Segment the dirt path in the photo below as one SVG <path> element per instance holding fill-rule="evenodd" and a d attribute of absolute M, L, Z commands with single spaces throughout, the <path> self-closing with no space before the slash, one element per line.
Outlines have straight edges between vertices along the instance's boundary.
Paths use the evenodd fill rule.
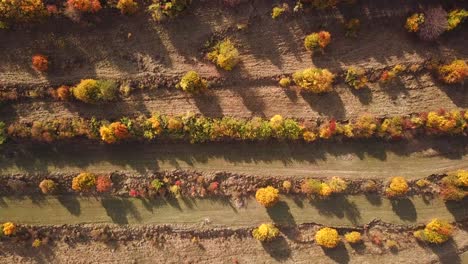
<path fill-rule="evenodd" d="M 452 221 L 462 221 L 468 218 L 467 201 L 453 204 L 448 208 L 442 200 L 437 199 L 426 201 L 420 197 L 415 197 L 395 203 L 377 196 L 355 196 L 337 197 L 324 201 L 315 201 L 311 203 L 306 200 L 295 200 L 285 197 L 274 207 L 267 210 L 252 199 L 247 200 L 245 207 L 237 209 L 234 204 L 227 199 L 198 199 L 194 200 L 186 198 L 177 200 L 141 200 L 129 198 L 83 198 L 72 196 L 57 197 L 37 197 L 18 199 L 7 197 L 3 197 L 0 204 L 2 211 L 0 215 L 0 222 L 11 221 L 24 224 L 47 225 L 98 223 L 137 224 L 167 224 L 182 225 L 186 228 L 200 226 L 214 227 L 221 226 L 234 228 L 255 226 L 270 221 L 283 225 L 297 225 L 305 223 L 314 223 L 340 227 L 363 226 L 374 219 L 378 219 L 390 224 L 421 224 L 435 217 Z"/>
<path fill-rule="evenodd" d="M 271 117 L 277 113 L 283 116 L 311 120 L 326 117 L 333 117 L 341 120 L 355 118 L 365 113 L 381 116 L 403 115 L 418 112 L 434 111 L 443 108 L 448 110 L 463 108 L 468 108 L 468 88 L 441 89 L 428 81 L 427 76 L 422 79 L 407 81 L 413 83 L 412 88 L 396 87 L 374 87 L 370 90 L 355 92 L 344 86 L 337 87 L 335 92 L 321 96 L 301 93 L 273 86 L 247 87 L 230 87 L 212 90 L 204 95 L 192 96 L 176 91 L 161 89 L 152 91 L 148 94 L 138 93 L 124 100 L 102 105 L 88 105 L 76 102 L 62 102 L 29 100 L 0 107 L 0 118 L 6 121 L 31 121 L 60 118 L 70 118 L 79 116 L 87 118 L 95 117 L 105 119 L 118 119 L 124 116 L 150 115 L 154 113 L 170 114 L 175 115 L 189 112 L 198 113 L 211 117 L 229 116 L 241 118 L 249 118 L 253 116 Z"/>
<path fill-rule="evenodd" d="M 334 142 L 310 144 L 264 143 L 217 143 L 196 145 L 175 143 L 117 145 L 113 146 L 98 144 L 56 144 L 52 146 L 7 144 L 3 147 L 0 168 L 1 173 L 18 173 L 79 172 L 85 170 L 95 172 L 109 172 L 118 170 L 135 171 L 142 173 L 154 170 L 191 169 L 208 172 L 217 171 L 225 171 L 262 176 L 312 176 L 319 177 L 336 176 L 364 178 L 387 178 L 392 176 L 401 175 L 410 179 L 426 177 L 432 174 L 467 168 L 468 154 L 468 138 L 421 138 L 405 142 L 357 141 L 338 143 Z"/>

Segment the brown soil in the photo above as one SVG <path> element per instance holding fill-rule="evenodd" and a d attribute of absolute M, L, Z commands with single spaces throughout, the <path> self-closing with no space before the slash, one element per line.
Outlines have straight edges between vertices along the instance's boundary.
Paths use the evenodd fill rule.
<path fill-rule="evenodd" d="M 3 253 L 0 258 L 3 262 L 26 263 L 48 263 L 52 262 L 67 263 L 152 263 L 156 260 L 167 263 L 310 263 L 311 259 L 323 263 L 361 263 L 365 262 L 394 263 L 462 263 L 460 255 L 468 250 L 467 232 L 457 229 L 453 241 L 440 246 L 435 247 L 417 243 L 407 228 L 396 227 L 377 222 L 366 227 L 363 244 L 354 247 L 344 242 L 337 249 L 327 250 L 321 248 L 313 242 L 313 236 L 320 226 L 314 225 L 304 225 L 294 229 L 281 228 L 282 234 L 279 240 L 263 244 L 253 239 L 249 234 L 251 229 L 220 229 L 194 232 L 174 229 L 169 226 L 164 227 L 150 226 L 130 228 L 98 225 L 47 227 L 33 226 L 31 232 L 34 237 L 42 238 L 45 243 L 37 249 L 31 249 L 29 235 L 25 237 L 26 241 L 11 242 L 3 241 L 0 245 Z M 385 244 L 387 240 L 397 240 L 397 249 L 389 249 Z M 381 240 L 382 246 L 371 242 L 371 237 Z M 350 229 L 339 229 L 341 236 Z"/>

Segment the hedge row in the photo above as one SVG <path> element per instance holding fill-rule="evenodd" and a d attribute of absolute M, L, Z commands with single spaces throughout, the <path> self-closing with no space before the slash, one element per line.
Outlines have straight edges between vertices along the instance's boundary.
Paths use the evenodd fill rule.
<path fill-rule="evenodd" d="M 60 119 L 48 121 L 37 121 L 30 123 L 14 122 L 6 126 L 0 122 L 0 143 L 6 139 L 19 140 L 29 140 L 43 142 L 50 142 L 67 139 L 82 138 L 100 140 L 109 144 L 131 140 L 150 141 L 158 139 L 169 140 L 188 141 L 192 143 L 228 141 L 254 141 L 277 140 L 300 141 L 311 142 L 319 140 L 354 138 L 367 138 L 398 139 L 409 138 L 419 135 L 467 135 L 468 112 L 463 110 L 456 110 L 450 111 L 441 110 L 432 112 L 415 114 L 408 116 L 398 116 L 386 118 L 376 118 L 370 115 L 364 115 L 354 120 L 340 122 L 333 119 L 326 121 L 311 123 L 275 115 L 269 120 L 256 117 L 248 120 L 225 117 L 218 119 L 191 114 L 179 116 L 172 116 L 155 114 L 150 117 L 141 116 L 137 118 L 131 119 L 125 117 L 118 121 L 112 122 L 104 120 L 76 118 L 72 119 Z"/>

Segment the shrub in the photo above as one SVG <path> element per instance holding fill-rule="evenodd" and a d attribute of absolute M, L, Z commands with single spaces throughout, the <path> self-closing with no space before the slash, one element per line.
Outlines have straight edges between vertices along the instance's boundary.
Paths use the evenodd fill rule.
<path fill-rule="evenodd" d="M 352 19 L 351 19 L 345 23 L 345 27 L 346 33 L 344 34 L 348 37 L 357 37 L 357 34 L 360 29 L 361 24 L 359 19 L 354 18 Z"/>
<path fill-rule="evenodd" d="M 169 190 L 174 197 L 179 198 L 181 197 L 181 187 L 179 185 L 175 184 L 171 186 L 170 185 Z"/>
<path fill-rule="evenodd" d="M 105 192 L 109 192 L 111 189 L 113 183 L 112 182 L 111 178 L 108 176 L 98 176 L 96 182 L 96 189 L 97 191 L 102 193 Z"/>
<path fill-rule="evenodd" d="M 5 142 L 7 138 L 6 127 L 5 123 L 0 121 L 0 145 L 4 143 Z"/>
<path fill-rule="evenodd" d="M 415 32 L 419 31 L 419 28 L 421 24 L 423 24 L 425 19 L 424 14 L 420 13 L 415 13 L 407 19 L 405 26 L 406 29 L 410 32 Z"/>
<path fill-rule="evenodd" d="M 265 207 L 271 207 L 277 203 L 279 199 L 279 190 L 271 186 L 268 186 L 268 187 L 257 189 L 255 197 L 257 201 L 258 202 Z"/>
<path fill-rule="evenodd" d="M 329 32 L 325 31 L 321 31 L 319 32 L 313 33 L 307 36 L 306 37 L 304 41 L 304 45 L 307 50 L 312 51 L 316 50 L 317 49 L 323 49 L 327 46 L 328 46 L 331 41 L 331 35 Z"/>
<path fill-rule="evenodd" d="M 304 179 L 301 185 L 301 192 L 307 195 L 310 195 L 319 194 L 321 189 L 321 182 L 317 180 L 313 179 Z"/>
<path fill-rule="evenodd" d="M 285 88 L 289 87 L 291 83 L 291 79 L 287 77 L 283 77 L 285 78 L 281 78 L 279 82 L 279 85 L 284 88 Z"/>
<path fill-rule="evenodd" d="M 430 183 L 431 182 L 425 179 L 421 179 L 417 181 L 416 180 L 416 185 L 420 188 L 424 188 L 428 186 Z"/>
<path fill-rule="evenodd" d="M 99 131 L 101 136 L 101 139 L 105 142 L 110 144 L 115 143 L 118 141 L 126 139 L 130 137 L 130 135 L 128 127 L 124 124 L 120 122 L 114 122 L 109 125 L 103 125 L 100 129 Z"/>
<path fill-rule="evenodd" d="M 228 39 L 220 42 L 214 47 L 213 51 L 208 54 L 208 58 L 218 66 L 225 70 L 231 70 L 238 64 L 240 60 L 238 51 L 232 42 Z"/>
<path fill-rule="evenodd" d="M 39 239 L 35 239 L 32 244 L 32 247 L 37 248 L 41 246 L 42 245 L 42 241 Z"/>
<path fill-rule="evenodd" d="M 154 20 L 158 21 L 162 21 L 168 17 L 173 17 L 177 16 L 180 12 L 184 11 L 190 4 L 193 0 L 153 0 L 153 4 L 151 4 L 148 8 L 148 9 L 152 16 Z"/>
<path fill-rule="evenodd" d="M 302 129 L 297 122 L 291 119 L 285 119 L 280 115 L 274 115 L 270 120 L 269 124 L 273 133 L 274 137 L 281 140 L 282 139 L 294 139 L 292 140 L 298 139 Z"/>
<path fill-rule="evenodd" d="M 346 233 L 345 236 L 345 240 L 349 243 L 354 244 L 362 242 L 361 233 L 360 233 L 356 231 L 351 231 L 353 232 Z"/>
<path fill-rule="evenodd" d="M 438 219 L 434 219 L 428 223 L 424 229 L 414 232 L 414 236 L 418 239 L 422 241 L 430 243 L 439 244 L 443 243 L 447 241 L 451 238 L 453 231 L 453 226 L 447 222 Z"/>
<path fill-rule="evenodd" d="M 328 184 L 330 187 L 333 193 L 340 193 L 344 192 L 347 188 L 348 185 L 347 185 L 346 181 L 338 177 L 332 177 Z"/>
<path fill-rule="evenodd" d="M 394 240 L 389 240 L 391 239 L 387 240 L 386 241 L 386 247 L 392 250 L 397 250 L 398 248 L 398 243 Z"/>
<path fill-rule="evenodd" d="M 460 23 L 462 23 L 465 18 L 468 17 L 468 11 L 463 9 L 456 9 L 449 12 L 447 20 L 448 26 L 448 30 L 452 30 L 457 27 Z"/>
<path fill-rule="evenodd" d="M 443 184 L 440 188 L 440 196 L 446 201 L 460 201 L 464 199 L 467 196 L 468 192 L 465 191 L 460 188 L 456 187 L 457 186 Z"/>
<path fill-rule="evenodd" d="M 368 114 L 363 114 L 365 115 L 360 116 L 356 122 L 355 121 L 353 132 L 355 137 L 362 138 L 368 138 L 372 137 L 375 133 L 377 129 L 377 124 L 376 120 L 373 116 Z"/>
<path fill-rule="evenodd" d="M 275 19 L 279 17 L 285 13 L 289 8 L 289 5 L 286 3 L 285 3 L 281 6 L 275 6 L 272 10 L 271 18 Z"/>
<path fill-rule="evenodd" d="M 137 12 L 138 10 L 138 3 L 133 0 L 119 0 L 116 7 L 120 10 L 122 14 L 127 15 L 131 15 Z"/>
<path fill-rule="evenodd" d="M 291 182 L 286 180 L 287 181 L 283 181 L 282 186 L 285 192 L 288 193 L 290 192 L 292 188 L 292 184 Z"/>
<path fill-rule="evenodd" d="M 75 191 L 88 191 L 92 189 L 96 184 L 96 177 L 94 174 L 90 173 L 82 173 L 72 179 L 72 189 Z"/>
<path fill-rule="evenodd" d="M 402 177 L 398 176 L 391 179 L 389 187 L 385 191 L 387 196 L 390 197 L 397 197 L 405 195 L 408 192 L 409 188 L 407 181 Z"/>
<path fill-rule="evenodd" d="M 436 39 L 443 33 L 447 30 L 448 26 L 447 18 L 447 14 L 445 10 L 441 7 L 431 8 L 424 12 L 424 23 L 420 25 L 418 33 L 419 37 L 424 40 L 428 41 L 432 41 Z"/>
<path fill-rule="evenodd" d="M 268 223 L 269 224 L 262 224 L 257 228 L 255 228 L 252 232 L 252 236 L 256 239 L 262 242 L 267 242 L 272 240 L 278 237 L 279 235 L 279 229 L 277 228 L 272 224 Z"/>
<path fill-rule="evenodd" d="M 368 79 L 365 75 L 365 71 L 357 68 L 352 67 L 347 70 L 345 78 L 345 83 L 349 85 L 351 87 L 357 90 L 364 88 L 367 85 Z"/>
<path fill-rule="evenodd" d="M 32 65 L 35 70 L 42 72 L 44 72 L 48 70 L 48 58 L 43 55 L 34 55 L 32 58 Z"/>
<path fill-rule="evenodd" d="M 70 98 L 70 88 L 67 86 L 60 86 L 56 91 L 56 98 L 63 101 L 68 101 Z"/>
<path fill-rule="evenodd" d="M 383 83 L 387 83 L 396 79 L 397 76 L 406 69 L 406 67 L 400 64 L 396 64 L 391 70 L 387 70 L 383 71 L 380 77 L 380 79 L 379 81 Z"/>
<path fill-rule="evenodd" d="M 154 179 L 151 183 L 151 188 L 156 191 L 160 191 L 158 190 L 164 186 L 164 183 L 158 179 Z"/>
<path fill-rule="evenodd" d="M 55 182 L 54 181 L 49 179 L 45 179 L 40 182 L 39 187 L 43 194 L 49 194 L 55 192 L 56 188 L 57 187 Z"/>
<path fill-rule="evenodd" d="M 449 64 L 441 66 L 438 71 L 441 80 L 446 83 L 451 84 L 458 83 L 462 83 L 468 76 L 468 67 L 467 63 L 463 60 L 455 60 Z"/>
<path fill-rule="evenodd" d="M 206 89 L 207 87 L 207 81 L 201 78 L 197 72 L 193 71 L 189 71 L 184 75 L 179 83 L 176 87 L 177 88 L 181 89 L 186 92 L 193 93 L 197 93 L 202 91 Z"/>
<path fill-rule="evenodd" d="M 314 68 L 308 68 L 303 70 L 298 71 L 293 74 L 293 79 L 296 84 L 303 89 L 307 91 L 310 91 L 314 93 L 321 93 L 328 92 L 332 90 L 332 85 L 334 76 L 331 72 L 326 69 Z"/>
<path fill-rule="evenodd" d="M 2 225 L 2 230 L 4 235 L 9 236 L 14 235 L 16 231 L 16 227 L 14 223 L 10 222 L 7 222 Z"/>
<path fill-rule="evenodd" d="M 113 81 L 101 80 L 88 79 L 84 79 L 76 86 L 72 90 L 74 97 L 82 101 L 87 103 L 91 103 L 95 104 L 95 103 L 115 100 L 117 97 L 118 89 L 117 85 Z"/>
<path fill-rule="evenodd" d="M 93 13 L 97 12 L 102 8 L 101 4 L 99 0 L 68 0 L 67 3 L 68 6 L 72 8 L 81 12 L 88 12 Z"/>
<path fill-rule="evenodd" d="M 339 244 L 340 240 L 337 230 L 332 228 L 327 227 L 323 227 L 325 228 L 322 228 L 316 233 L 315 238 L 317 244 L 326 248 L 334 248 Z"/>
<path fill-rule="evenodd" d="M 0 25 L 2 21 L 21 22 L 28 22 L 42 17 L 47 14 L 44 4 L 42 0 L 2 0 L 0 3 Z"/>

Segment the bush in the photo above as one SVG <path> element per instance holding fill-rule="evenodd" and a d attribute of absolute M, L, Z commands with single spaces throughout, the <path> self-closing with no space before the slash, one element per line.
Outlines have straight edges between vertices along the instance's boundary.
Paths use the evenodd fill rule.
<path fill-rule="evenodd" d="M 55 192 L 56 188 L 57 187 L 55 182 L 54 181 L 49 179 L 45 179 L 40 182 L 39 187 L 43 194 L 50 194 L 54 192 Z"/>
<path fill-rule="evenodd" d="M 4 235 L 9 236 L 14 235 L 16 232 L 16 227 L 14 223 L 10 222 L 5 222 L 1 227 Z"/>
<path fill-rule="evenodd" d="M 75 191 L 88 191 L 95 187 L 96 183 L 96 178 L 97 178 L 94 174 L 90 173 L 82 173 L 72 179 L 72 189 Z"/>
<path fill-rule="evenodd" d="M 192 0 L 153 0 L 153 4 L 151 4 L 148 8 L 148 9 L 152 16 L 154 20 L 158 21 L 162 21 L 168 17 L 174 17 L 178 15 L 179 13 L 183 11 L 191 4 Z"/>
<path fill-rule="evenodd" d="M 88 12 L 93 13 L 98 12 L 102 8 L 101 4 L 99 0 L 67 0 L 67 5 L 71 8 L 81 12 Z"/>
<path fill-rule="evenodd" d="M 377 124 L 376 119 L 371 115 L 365 114 L 361 116 L 360 116 L 356 122 L 355 121 L 353 132 L 354 136 L 358 138 L 368 138 L 372 137 L 375 133 L 377 129 Z"/>
<path fill-rule="evenodd" d="M 287 77 L 283 77 L 285 78 L 281 78 L 279 82 L 279 85 L 284 88 L 285 88 L 289 87 L 291 83 L 291 79 Z"/>
<path fill-rule="evenodd" d="M 255 228 L 252 232 L 252 236 L 256 239 L 262 242 L 265 242 L 270 241 L 278 237 L 279 235 L 279 229 L 277 228 L 272 224 L 262 224 L 257 228 Z"/>
<path fill-rule="evenodd" d="M 44 72 L 48 70 L 48 58 L 42 55 L 34 55 L 32 58 L 32 65 L 35 70 L 42 72 Z"/>
<path fill-rule="evenodd" d="M 407 19 L 405 26 L 406 29 L 410 32 L 418 32 L 420 28 L 420 25 L 424 23 L 425 19 L 425 18 L 424 14 L 420 13 L 415 13 Z"/>
<path fill-rule="evenodd" d="M 337 230 L 332 228 L 327 227 L 323 227 L 325 228 L 322 228 L 316 233 L 315 238 L 317 244 L 326 248 L 334 248 L 339 244 L 340 240 Z"/>
<path fill-rule="evenodd" d="M 113 183 L 112 182 L 111 178 L 108 176 L 98 176 L 96 182 L 96 190 L 101 193 L 110 191 Z"/>
<path fill-rule="evenodd" d="M 414 236 L 418 239 L 422 241 L 430 243 L 439 244 L 443 243 L 447 241 L 451 238 L 453 231 L 453 226 L 447 222 L 438 219 L 434 219 L 428 223 L 424 229 L 414 232 Z"/>
<path fill-rule="evenodd" d="M 272 10 L 271 18 L 275 19 L 279 17 L 285 13 L 289 8 L 288 4 L 285 3 L 281 6 L 275 6 Z"/>
<path fill-rule="evenodd" d="M 365 75 L 365 71 L 357 68 L 352 67 L 347 70 L 345 78 L 345 83 L 351 87 L 357 90 L 364 88 L 367 85 L 368 79 Z"/>
<path fill-rule="evenodd" d="M 448 84 L 461 83 L 468 77 L 468 67 L 467 63 L 463 60 L 455 60 L 449 64 L 441 66 L 438 71 L 441 80 L 446 83 Z"/>
<path fill-rule="evenodd" d="M 150 183 L 152 189 L 156 191 L 160 191 L 158 190 L 164 186 L 164 183 L 158 179 L 154 179 L 151 183 L 151 185 Z"/>
<path fill-rule="evenodd" d="M 257 201 L 258 202 L 265 207 L 271 207 L 277 203 L 279 199 L 279 190 L 271 186 L 268 186 L 268 187 L 257 189 L 255 197 Z"/>
<path fill-rule="evenodd" d="M 445 10 L 441 7 L 435 8 L 429 8 L 424 14 L 425 20 L 424 18 L 424 23 L 420 25 L 419 29 L 418 34 L 421 39 L 428 41 L 432 41 L 436 39 L 443 33 L 447 30 L 448 26 L 447 18 L 447 14 Z"/>
<path fill-rule="evenodd" d="M 391 180 L 389 187 L 385 191 L 387 196 L 393 198 L 391 197 L 396 197 L 403 196 L 408 192 L 409 188 L 409 186 L 406 180 L 402 177 L 398 176 L 399 177 L 393 177 Z"/>
<path fill-rule="evenodd" d="M 317 49 L 323 49 L 327 46 L 328 46 L 331 41 L 331 35 L 329 32 L 325 31 L 321 31 L 317 33 L 313 33 L 307 36 L 306 37 L 304 41 L 304 45 L 307 50 L 312 51 L 316 50 Z"/>
<path fill-rule="evenodd" d="M 120 122 L 114 122 L 109 125 L 103 125 L 100 129 L 99 131 L 101 136 L 101 139 L 105 142 L 110 144 L 115 143 L 118 141 L 126 139 L 130 137 L 130 134 L 127 126 L 124 124 Z"/>
<path fill-rule="evenodd" d="M 7 138 L 6 127 L 5 123 L 0 121 L 0 145 L 4 143 L 5 142 Z"/>
<path fill-rule="evenodd" d="M 100 102 L 111 101 L 116 99 L 118 92 L 118 88 L 115 82 L 111 81 L 104 80 L 84 79 L 76 86 L 72 90 L 74 97 L 81 101 L 94 104 Z"/>
<path fill-rule="evenodd" d="M 450 12 L 449 12 L 447 20 L 448 24 L 448 30 L 452 30 L 456 28 L 460 23 L 462 23 L 465 18 L 468 17 L 468 11 L 463 9 L 457 9 Z"/>
<path fill-rule="evenodd" d="M 285 193 L 289 193 L 290 192 L 292 188 L 292 184 L 291 182 L 286 180 L 287 181 L 283 181 L 282 186 L 285 192 Z"/>
<path fill-rule="evenodd" d="M 362 242 L 361 233 L 360 233 L 356 231 L 351 231 L 353 232 L 346 233 L 345 236 L 345 240 L 349 243 L 354 244 Z"/>
<path fill-rule="evenodd" d="M 208 58 L 218 66 L 225 70 L 231 70 L 238 64 L 240 60 L 238 51 L 231 41 L 228 39 L 220 42 L 215 46 L 213 51 L 208 54 Z"/>
<path fill-rule="evenodd" d="M 61 100 L 62 101 L 68 101 L 70 98 L 70 88 L 67 86 L 59 86 L 61 87 L 57 88 L 55 95 L 57 99 Z"/>
<path fill-rule="evenodd" d="M 457 187 L 452 185 L 447 185 L 443 184 L 440 188 L 440 195 L 444 201 L 460 201 L 464 199 L 467 196 L 468 192 L 465 191 L 460 188 Z"/>
<path fill-rule="evenodd" d="M 315 195 L 320 193 L 321 187 L 321 182 L 317 180 L 313 179 L 304 179 L 301 185 L 301 192 L 307 195 Z"/>
<path fill-rule="evenodd" d="M 127 15 L 131 15 L 137 12 L 138 10 L 138 3 L 133 0 L 119 0 L 116 7 L 120 10 L 122 14 Z"/>
<path fill-rule="evenodd" d="M 347 188 L 348 184 L 347 185 L 346 181 L 338 177 L 332 177 L 328 184 L 330 187 L 333 193 L 340 193 L 344 192 Z"/>
<path fill-rule="evenodd" d="M 197 72 L 193 71 L 189 71 L 184 75 L 179 83 L 179 84 L 175 87 L 181 89 L 186 92 L 193 93 L 198 93 L 204 90 L 206 90 L 207 86 L 207 81 L 201 78 Z"/>
<path fill-rule="evenodd" d="M 293 79 L 296 84 L 303 89 L 307 91 L 310 91 L 314 93 L 321 93 L 328 92 L 332 90 L 332 85 L 334 76 L 331 72 L 326 69 L 314 68 L 308 68 L 303 70 L 298 71 L 293 74 Z"/>
<path fill-rule="evenodd" d="M 416 185 L 420 188 L 424 188 L 428 186 L 431 182 L 425 179 L 421 179 L 417 181 L 416 180 Z"/>
<path fill-rule="evenodd" d="M 37 19 L 47 15 L 46 9 L 42 0 L 2 0 L 0 3 L 0 25 L 2 21 L 4 22 L 29 22 Z"/>
<path fill-rule="evenodd" d="M 396 79 L 397 76 L 406 69 L 406 67 L 400 64 L 396 64 L 391 70 L 387 70 L 383 71 L 380 77 L 379 81 L 383 83 L 387 83 Z"/>

